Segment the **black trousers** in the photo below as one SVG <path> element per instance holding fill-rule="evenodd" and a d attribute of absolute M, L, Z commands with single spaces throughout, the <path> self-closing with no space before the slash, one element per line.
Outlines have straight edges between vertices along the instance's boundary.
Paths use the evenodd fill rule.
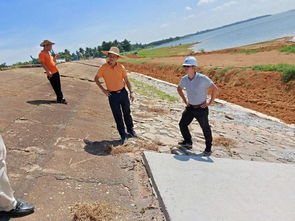
<path fill-rule="evenodd" d="M 211 128 L 209 124 L 208 117 L 209 112 L 208 107 L 204 108 L 199 107 L 201 108 L 186 107 L 186 108 L 182 114 L 182 117 L 179 123 L 179 127 L 182 135 L 185 141 L 190 142 L 192 142 L 192 137 L 188 128 L 188 127 L 194 118 L 197 120 L 203 132 L 205 139 L 206 148 L 205 151 L 211 151 L 212 143 L 212 135 Z"/>
<path fill-rule="evenodd" d="M 124 89 L 120 91 L 120 93 L 113 92 L 109 97 L 109 102 L 117 127 L 117 129 L 122 139 L 123 138 L 127 137 L 125 130 L 125 128 L 124 123 L 125 121 L 125 124 L 127 128 L 127 132 L 131 133 L 133 131 L 133 127 L 134 127 L 130 109 L 130 103 L 126 89 Z M 123 121 L 123 117 L 124 118 L 124 122 Z"/>
<path fill-rule="evenodd" d="M 50 78 L 47 79 L 49 80 L 52 87 L 56 95 L 57 99 L 57 101 L 61 101 L 63 98 L 63 94 L 61 90 L 61 87 L 60 76 L 59 72 L 54 73 Z"/>

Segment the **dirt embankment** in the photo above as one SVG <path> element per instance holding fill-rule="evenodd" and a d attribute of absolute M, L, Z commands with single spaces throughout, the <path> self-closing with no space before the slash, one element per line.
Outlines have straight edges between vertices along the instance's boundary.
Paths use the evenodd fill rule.
<path fill-rule="evenodd" d="M 277 72 L 263 72 L 246 69 L 236 68 L 225 71 L 216 70 L 203 67 L 199 69 L 199 71 L 209 76 L 216 84 L 220 88 L 218 98 L 255 110 L 280 119 L 287 123 L 295 124 L 295 82 L 290 82 L 287 84 L 281 83 L 281 74 Z M 152 77 L 176 84 L 178 84 L 179 81 L 184 74 L 183 69 L 175 65 L 151 64 L 138 64 L 124 63 L 125 67 L 130 71 L 138 72 Z"/>

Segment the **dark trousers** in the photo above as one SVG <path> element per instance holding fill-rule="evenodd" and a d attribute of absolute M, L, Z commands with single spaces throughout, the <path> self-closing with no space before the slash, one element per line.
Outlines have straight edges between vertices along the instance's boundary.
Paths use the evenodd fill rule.
<path fill-rule="evenodd" d="M 121 93 L 112 92 L 110 96 L 109 97 L 109 103 L 117 126 L 117 129 L 121 137 L 121 138 L 125 138 L 127 135 L 125 131 L 125 127 L 124 124 L 125 121 L 125 124 L 127 128 L 127 132 L 131 133 L 133 130 L 133 121 L 131 115 L 130 107 L 130 103 L 126 89 L 124 89 L 119 92 Z M 123 116 L 122 118 L 122 114 L 123 112 Z M 123 119 L 124 117 L 124 123 Z"/>
<path fill-rule="evenodd" d="M 63 94 L 61 90 L 60 76 L 59 72 L 54 73 L 50 78 L 47 79 L 49 80 L 52 87 L 56 95 L 57 99 L 57 101 L 61 101 L 63 98 Z"/>
<path fill-rule="evenodd" d="M 182 114 L 182 117 L 179 123 L 180 130 L 183 137 L 185 141 L 190 142 L 192 142 L 192 137 L 188 128 L 189 125 L 195 117 L 196 121 L 197 120 L 203 132 L 205 139 L 206 148 L 205 151 L 211 151 L 212 141 L 212 134 L 208 119 L 208 116 L 209 112 L 208 107 L 206 108 L 198 108 L 186 107 L 186 108 Z"/>

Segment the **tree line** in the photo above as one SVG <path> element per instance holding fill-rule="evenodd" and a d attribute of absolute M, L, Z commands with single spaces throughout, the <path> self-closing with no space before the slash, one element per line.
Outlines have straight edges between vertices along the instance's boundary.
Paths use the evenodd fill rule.
<path fill-rule="evenodd" d="M 111 41 L 103 41 L 101 45 L 99 45 L 96 47 L 92 48 L 88 47 L 84 48 L 80 48 L 74 52 L 70 52 L 70 50 L 66 49 L 62 52 L 58 52 L 59 58 L 64 59 L 68 61 L 93 58 L 102 57 L 106 56 L 101 52 L 103 51 L 107 51 L 113 46 L 115 46 L 119 48 L 121 53 L 122 52 L 128 52 L 138 50 L 146 47 L 146 45 L 145 44 L 137 43 L 133 44 L 128 40 L 126 39 L 122 41 L 121 42 L 117 40 Z M 8 65 L 5 63 L 0 64 L 0 68 L 4 68 L 7 67 L 24 65 L 31 64 L 39 64 L 39 63 L 38 59 L 34 58 L 31 56 L 32 61 L 24 62 L 18 62 L 12 65 Z M 53 55 L 55 55 L 54 52 Z"/>
<path fill-rule="evenodd" d="M 112 41 L 103 41 L 101 45 L 99 45 L 96 47 L 92 48 L 88 47 L 84 48 L 80 48 L 74 52 L 71 53 L 68 49 L 65 49 L 64 52 L 60 52 L 58 53 L 59 57 L 64 59 L 67 61 L 85 59 L 101 57 L 102 57 L 106 56 L 101 52 L 103 51 L 107 51 L 113 46 L 120 48 L 120 52 L 128 52 L 141 49 L 145 47 L 145 45 L 137 43 L 136 44 L 132 44 L 126 39 L 120 42 L 116 40 Z"/>
<path fill-rule="evenodd" d="M 88 47 L 84 48 L 80 48 L 74 52 L 70 52 L 70 50 L 66 49 L 62 52 L 58 52 L 59 58 L 64 59 L 67 61 L 94 58 L 100 57 L 104 57 L 105 55 L 101 52 L 103 51 L 107 51 L 113 46 L 114 46 L 118 47 L 123 54 L 127 52 L 136 51 L 144 48 L 148 48 L 157 46 L 162 44 L 180 39 L 180 37 L 176 37 L 174 38 L 170 38 L 145 44 L 138 43 L 132 44 L 129 40 L 125 39 L 121 42 L 117 40 L 111 41 L 103 41 L 102 44 L 92 48 Z M 22 62 L 18 62 L 12 65 L 8 65 L 5 63 L 0 64 L 0 68 L 10 67 L 23 65 L 34 64 L 39 64 L 39 63 L 38 59 L 31 56 L 32 61 Z M 52 55 L 56 55 L 53 52 Z"/>

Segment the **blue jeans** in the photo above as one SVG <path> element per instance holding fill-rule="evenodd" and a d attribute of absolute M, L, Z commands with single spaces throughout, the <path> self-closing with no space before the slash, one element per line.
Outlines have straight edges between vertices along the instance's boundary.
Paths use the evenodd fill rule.
<path fill-rule="evenodd" d="M 120 93 L 112 92 L 111 91 L 111 95 L 109 97 L 109 102 L 117 127 L 117 129 L 122 139 L 127 137 L 124 124 L 125 121 L 126 129 L 127 127 L 127 132 L 132 133 L 133 131 L 133 127 L 134 127 L 130 109 L 130 103 L 129 99 L 128 94 L 125 88 L 124 89 L 119 92 Z M 123 121 L 123 117 L 124 118 L 124 123 Z"/>
<path fill-rule="evenodd" d="M 192 142 L 192 137 L 188 128 L 189 125 L 192 121 L 195 118 L 198 122 L 203 132 L 203 134 L 205 138 L 206 147 L 205 151 L 211 151 L 212 141 L 212 134 L 210 126 L 208 120 L 208 116 L 209 112 L 208 107 L 204 108 L 199 107 L 201 108 L 186 107 L 186 108 L 182 114 L 182 117 L 179 123 L 179 127 L 182 135 L 185 141 L 188 142 Z"/>

